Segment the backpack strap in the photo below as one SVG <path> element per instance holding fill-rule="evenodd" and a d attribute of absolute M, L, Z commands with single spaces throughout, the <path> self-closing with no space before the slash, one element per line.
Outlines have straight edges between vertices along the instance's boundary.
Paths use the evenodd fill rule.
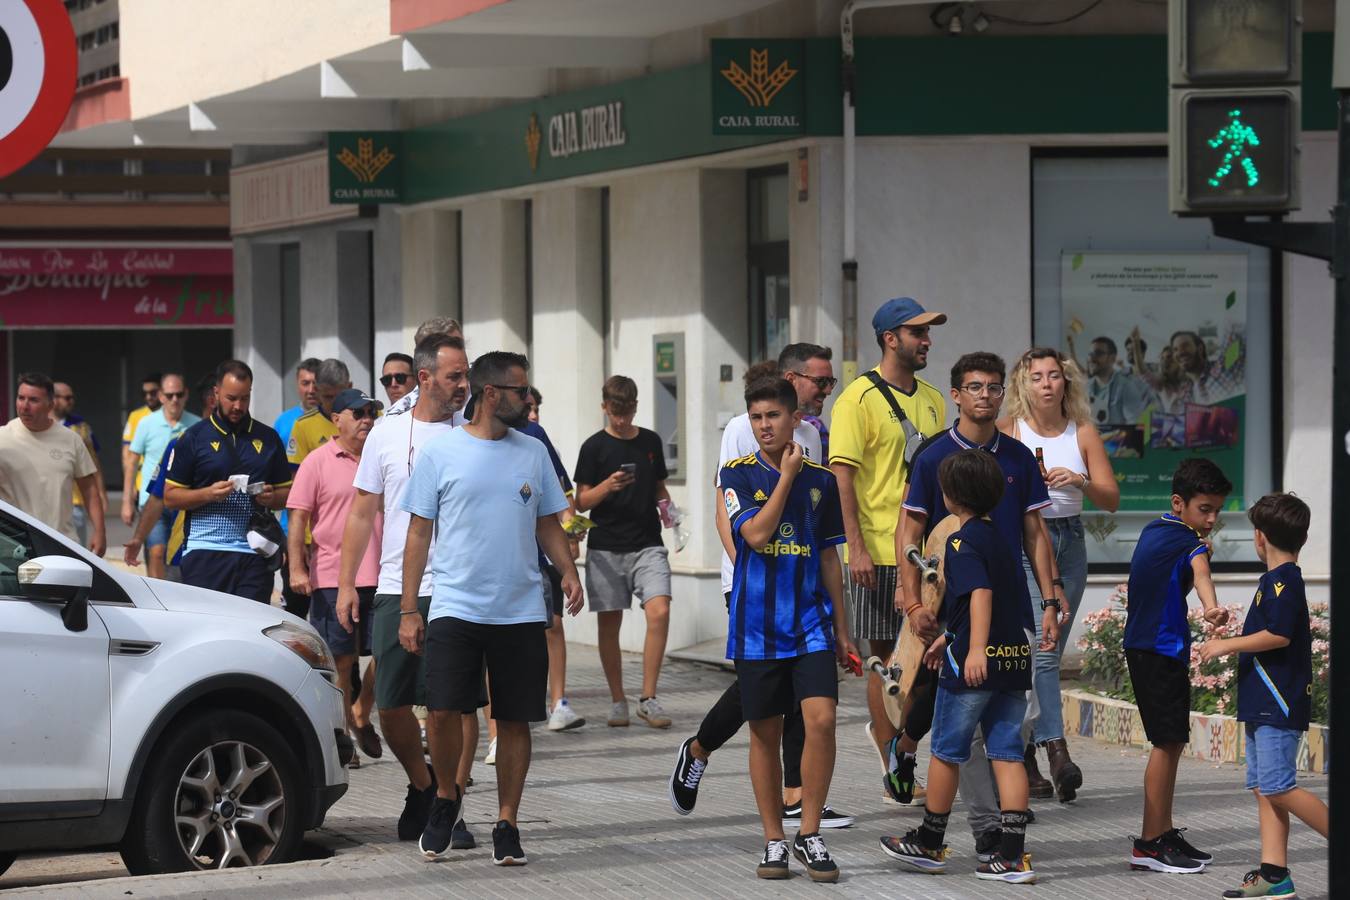
<path fill-rule="evenodd" d="M 868 370 L 864 375 L 888 402 L 905 436 L 906 442 L 904 453 L 904 461 L 907 466 L 912 464 L 926 438 L 914 425 L 905 414 L 895 397 L 890 384 L 883 379 L 876 370 Z"/>

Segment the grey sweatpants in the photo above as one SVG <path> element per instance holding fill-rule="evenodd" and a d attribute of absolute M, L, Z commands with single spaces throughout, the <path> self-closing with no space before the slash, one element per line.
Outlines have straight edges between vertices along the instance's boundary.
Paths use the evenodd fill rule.
<path fill-rule="evenodd" d="M 970 759 L 959 767 L 959 795 L 966 804 L 968 821 L 972 834 L 976 836 L 1001 829 L 1001 810 L 992 768 L 985 751 L 985 743 L 982 729 L 977 728 L 972 742 Z M 1024 737 L 1028 735 L 1039 714 L 1039 706 L 1035 690 L 1029 691 L 1029 700 L 1023 726 Z"/>

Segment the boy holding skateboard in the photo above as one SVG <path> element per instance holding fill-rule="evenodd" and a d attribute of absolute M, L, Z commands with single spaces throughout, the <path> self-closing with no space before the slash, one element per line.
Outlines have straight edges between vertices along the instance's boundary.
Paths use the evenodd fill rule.
<path fill-rule="evenodd" d="M 835 753 L 836 661 L 860 675 L 860 664 L 850 639 L 842 599 L 842 565 L 835 547 L 845 541 L 837 484 L 830 470 L 804 457 L 801 447 L 790 439 L 800 419 L 795 390 L 784 378 L 771 378 L 752 384 L 744 395 L 759 451 L 726 463 L 718 478 L 736 547 L 726 654 L 735 664 L 745 717 L 751 732 L 750 771 L 767 845 L 757 871 L 759 878 L 787 878 L 789 845 L 783 830 L 779 754 L 784 716 L 800 703 L 805 733 L 802 761 L 802 819 L 791 849 L 813 881 L 836 882 L 840 873 L 819 834 L 820 815 L 832 776 Z"/>
<path fill-rule="evenodd" d="M 929 873 L 945 872 L 947 851 L 943 840 L 963 765 L 970 760 L 975 729 L 980 727 L 998 787 L 1001 811 L 998 851 L 976 868 L 979 879 L 1018 883 L 1033 883 L 1037 877 L 1024 850 L 1028 810 L 1028 779 L 1023 763 L 1022 727 L 1031 680 L 1032 633 L 1025 623 L 1026 588 L 1016 544 L 1011 546 L 988 517 L 1004 493 L 1004 472 L 990 453 L 970 448 L 944 458 L 938 472 L 944 505 L 961 523 L 944 545 L 947 632 L 933 643 L 923 661 L 940 675 L 933 722 L 927 798 L 922 825 L 899 838 L 885 837 L 881 841 L 884 852 L 917 870 Z"/>

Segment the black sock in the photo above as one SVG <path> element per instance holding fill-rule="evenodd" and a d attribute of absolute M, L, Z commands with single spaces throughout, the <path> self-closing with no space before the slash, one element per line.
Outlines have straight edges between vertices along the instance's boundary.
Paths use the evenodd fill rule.
<path fill-rule="evenodd" d="M 639 698 L 639 702 L 645 702 L 649 700 L 654 699 L 654 695 L 653 695 L 649 697 L 641 697 Z"/>
<path fill-rule="evenodd" d="M 1001 842 L 1000 853 L 1005 861 L 1014 862 L 1021 860 L 1025 845 L 1025 834 L 1028 817 L 1027 811 L 1013 811 L 1003 810 L 1001 814 Z"/>
<path fill-rule="evenodd" d="M 1263 862 L 1260 867 L 1261 877 L 1271 884 L 1278 884 L 1289 876 L 1289 869 L 1285 867 L 1279 867 Z"/>
<path fill-rule="evenodd" d="M 925 807 L 923 820 L 918 832 L 919 841 L 927 849 L 938 849 L 942 847 L 950 813 L 933 813 Z"/>

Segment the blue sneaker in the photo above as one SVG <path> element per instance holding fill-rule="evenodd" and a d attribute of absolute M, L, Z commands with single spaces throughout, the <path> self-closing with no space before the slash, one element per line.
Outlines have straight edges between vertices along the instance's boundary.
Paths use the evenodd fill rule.
<path fill-rule="evenodd" d="M 1242 884 L 1239 888 L 1225 890 L 1222 895 L 1225 898 L 1250 898 L 1254 897 L 1273 898 L 1296 898 L 1296 890 L 1291 876 L 1287 875 L 1279 884 L 1272 884 L 1261 875 L 1260 870 L 1256 869 L 1248 872 L 1244 877 Z"/>

